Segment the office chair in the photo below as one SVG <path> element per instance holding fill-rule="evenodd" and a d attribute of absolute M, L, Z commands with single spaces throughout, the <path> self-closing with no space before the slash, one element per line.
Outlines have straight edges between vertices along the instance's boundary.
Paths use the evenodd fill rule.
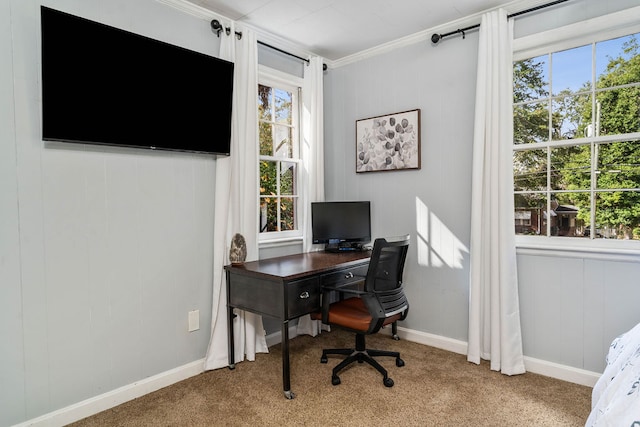
<path fill-rule="evenodd" d="M 402 287 L 403 270 L 410 239 L 409 234 L 398 238 L 390 239 L 379 238 L 375 240 L 369 266 L 363 288 L 324 286 L 323 291 L 322 314 L 323 323 L 338 326 L 356 333 L 355 340 L 355 348 L 343 349 L 325 349 L 322 354 L 321 363 L 328 363 L 327 355 L 347 355 L 347 357 L 332 370 L 332 385 L 340 384 L 339 372 L 353 362 L 366 362 L 380 372 L 383 376 L 383 384 L 387 387 L 391 387 L 395 384 L 386 371 L 373 357 L 386 356 L 396 358 L 396 366 L 401 367 L 405 365 L 398 352 L 367 349 L 365 343 L 365 335 L 377 333 L 384 326 L 405 319 L 409 306 Z M 346 297 L 330 304 L 328 294 L 333 291 L 338 291 Z"/>

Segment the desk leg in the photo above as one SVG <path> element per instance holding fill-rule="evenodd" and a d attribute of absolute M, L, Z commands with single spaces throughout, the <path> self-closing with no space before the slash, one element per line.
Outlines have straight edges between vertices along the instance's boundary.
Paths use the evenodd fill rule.
<path fill-rule="evenodd" d="M 230 306 L 230 282 L 229 273 L 227 270 L 226 277 L 227 296 L 228 326 L 228 368 L 232 370 L 235 369 L 234 339 L 234 334 L 233 321 L 235 316 L 233 312 L 233 307 Z"/>
<path fill-rule="evenodd" d="M 290 370 L 289 347 L 289 340 L 288 321 L 284 321 L 282 324 L 282 341 L 281 345 L 282 357 L 283 379 L 283 387 L 285 398 L 290 399 L 295 398 L 295 394 L 291 391 L 290 380 Z"/>
<path fill-rule="evenodd" d="M 228 314 L 228 359 L 229 365 L 228 363 L 228 368 L 232 370 L 235 369 L 234 332 L 233 323 L 235 316 L 233 312 L 233 307 L 227 306 Z"/>

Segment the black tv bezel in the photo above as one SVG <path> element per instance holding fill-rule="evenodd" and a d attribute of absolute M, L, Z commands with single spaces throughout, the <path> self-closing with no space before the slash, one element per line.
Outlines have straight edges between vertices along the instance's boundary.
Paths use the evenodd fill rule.
<path fill-rule="evenodd" d="M 354 243 L 360 243 L 364 244 L 370 242 L 372 238 L 371 227 L 371 202 L 362 200 L 360 201 L 335 201 L 311 202 L 312 243 L 315 244 L 337 245 L 347 243 L 347 244 Z M 343 236 L 329 237 L 323 236 L 319 237 L 315 236 L 313 218 L 314 206 L 319 204 L 328 205 L 355 204 L 367 205 L 368 215 L 368 236 L 354 237 L 347 237 Z"/>
<path fill-rule="evenodd" d="M 168 43 L 45 6 L 41 6 L 41 97 L 42 140 L 74 144 L 86 144 L 98 146 L 123 147 L 144 150 L 164 151 L 229 156 L 231 149 L 231 119 L 232 113 L 234 64 L 216 57 Z M 104 37 L 112 35 L 129 40 L 133 43 L 152 46 L 154 50 L 192 58 L 186 62 L 206 63 L 211 69 L 218 67 L 221 76 L 220 81 L 203 86 L 204 90 L 214 88 L 214 84 L 225 84 L 225 89 L 220 95 L 202 92 L 202 101 L 198 105 L 215 105 L 210 115 L 209 134 L 212 138 L 210 145 L 205 138 L 191 138 L 192 143 L 183 143 L 190 138 L 175 137 L 180 129 L 184 129 L 184 121 L 180 121 L 172 127 L 173 138 L 156 137 L 153 132 L 147 132 L 141 127 L 133 127 L 134 118 L 129 118 L 120 130 L 120 136 L 113 138 L 113 132 L 106 138 L 96 132 L 87 138 L 58 129 L 51 129 L 51 122 L 61 115 L 54 110 L 62 103 L 51 99 L 47 91 L 52 85 L 65 83 L 49 80 L 52 76 L 49 67 L 64 67 L 64 64 L 52 65 L 47 43 L 48 34 L 45 25 L 55 23 L 59 25 L 61 20 L 72 22 L 78 26 L 89 25 L 92 31 L 102 32 Z M 216 121 L 224 125 L 217 129 L 213 124 L 220 109 L 225 108 L 222 119 Z M 142 113 L 145 123 L 152 123 L 152 113 Z M 174 87 L 178 87 L 183 80 L 175 79 Z M 205 130 L 198 135 L 207 136 Z M 77 36 L 82 39 L 82 33 Z M 93 105 L 97 105 L 99 98 Z M 53 72 L 59 72 L 60 68 Z M 187 116 L 182 114 L 183 119 Z"/>

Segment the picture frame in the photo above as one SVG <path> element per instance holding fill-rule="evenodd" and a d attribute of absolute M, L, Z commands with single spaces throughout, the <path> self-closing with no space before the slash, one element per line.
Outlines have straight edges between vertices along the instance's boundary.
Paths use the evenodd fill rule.
<path fill-rule="evenodd" d="M 401 170 L 421 170 L 420 109 L 406 111 L 356 120 L 356 173 Z"/>

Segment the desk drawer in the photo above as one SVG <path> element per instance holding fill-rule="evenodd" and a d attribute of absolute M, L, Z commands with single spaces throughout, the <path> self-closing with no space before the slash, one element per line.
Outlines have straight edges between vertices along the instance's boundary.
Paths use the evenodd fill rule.
<path fill-rule="evenodd" d="M 229 304 L 234 307 L 249 311 L 258 314 L 281 318 L 284 309 L 283 284 L 277 281 L 263 280 L 256 280 L 255 278 L 231 272 L 228 277 L 232 284 L 228 289 L 227 299 Z"/>
<path fill-rule="evenodd" d="M 289 283 L 287 291 L 288 295 L 288 319 L 292 319 L 312 312 L 318 310 L 320 306 L 320 290 L 319 279 L 317 278 L 312 278 Z"/>
<path fill-rule="evenodd" d="M 368 264 L 364 264 L 366 265 L 355 266 L 351 268 L 345 269 L 332 273 L 327 274 L 322 277 L 322 286 L 335 285 L 353 282 L 363 281 L 366 277 L 367 272 L 368 268 Z"/>

